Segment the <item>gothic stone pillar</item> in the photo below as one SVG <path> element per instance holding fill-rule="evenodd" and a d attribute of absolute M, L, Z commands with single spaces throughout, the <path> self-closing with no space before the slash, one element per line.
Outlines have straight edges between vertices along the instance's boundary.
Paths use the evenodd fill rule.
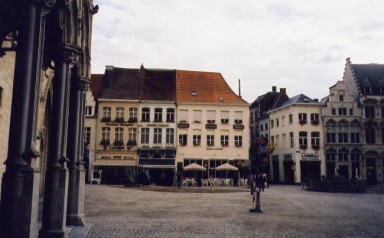
<path fill-rule="evenodd" d="M 68 197 L 68 172 L 67 165 L 68 159 L 66 153 L 68 124 L 69 92 L 72 67 L 79 52 L 78 48 L 72 45 L 65 44 L 57 46 L 55 62 L 56 67 L 55 74 L 53 81 L 53 88 L 52 111 L 51 122 L 49 130 L 49 139 L 48 143 L 49 147 L 45 185 L 45 191 L 42 226 L 40 233 L 40 237 L 45 238 L 68 237 L 68 231 L 66 227 L 67 195 Z"/>
<path fill-rule="evenodd" d="M 71 99 L 69 127 L 68 147 L 67 153 L 70 161 L 69 164 L 69 181 L 68 196 L 67 219 L 67 226 L 85 226 L 84 204 L 85 196 L 84 189 L 85 191 L 85 176 L 84 163 L 82 158 L 84 141 L 83 142 L 84 120 L 85 92 L 89 83 L 88 79 L 73 77 L 71 92 Z"/>
<path fill-rule="evenodd" d="M 39 199 L 39 171 L 36 165 L 36 158 L 39 154 L 35 146 L 36 134 L 37 102 L 38 103 L 40 75 L 41 74 L 45 29 L 45 18 L 48 12 L 52 7 L 55 1 L 31 0 L 18 5 L 22 13 L 21 16 L 20 26 L 18 30 L 18 44 L 17 48 L 12 102 L 10 132 L 8 155 L 6 162 L 6 170 L 3 177 L 0 211 L 0 233 L 2 237 L 35 237 L 37 234 L 37 226 Z"/>

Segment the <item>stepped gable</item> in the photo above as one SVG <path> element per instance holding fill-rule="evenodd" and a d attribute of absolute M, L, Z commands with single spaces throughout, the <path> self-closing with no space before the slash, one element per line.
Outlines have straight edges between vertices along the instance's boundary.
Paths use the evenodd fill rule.
<path fill-rule="evenodd" d="M 95 102 L 98 99 L 101 87 L 101 82 L 104 76 L 104 74 L 92 74 L 91 76 L 90 89 L 94 98 Z"/>
<path fill-rule="evenodd" d="M 209 103 L 229 103 L 248 104 L 247 102 L 233 92 L 229 86 L 220 73 L 208 72 L 189 71 L 183 70 L 176 70 L 176 100 L 179 102 Z"/>
<path fill-rule="evenodd" d="M 382 64 L 351 64 L 355 77 L 356 80 L 360 89 L 367 87 L 371 88 L 371 90 L 370 91 L 366 91 L 362 90 L 362 93 L 366 95 L 383 95 L 384 93 L 384 65 Z"/>
<path fill-rule="evenodd" d="M 175 101 L 176 95 L 175 80 L 176 82 L 175 75 L 175 70 L 155 69 L 147 69 L 141 68 L 141 72 L 142 94 L 141 99 L 144 100 L 168 101 Z"/>
<path fill-rule="evenodd" d="M 105 71 L 104 78 L 102 81 L 102 89 L 99 98 L 108 99 L 120 99 L 135 100 L 139 100 L 140 98 L 139 83 L 140 73 L 139 69 L 129 69 L 112 67 L 108 67 Z"/>

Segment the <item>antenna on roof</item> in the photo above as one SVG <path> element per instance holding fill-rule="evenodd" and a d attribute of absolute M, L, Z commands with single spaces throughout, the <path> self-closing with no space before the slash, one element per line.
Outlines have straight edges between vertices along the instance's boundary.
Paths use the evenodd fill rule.
<path fill-rule="evenodd" d="M 240 79 L 238 79 L 238 88 L 239 94 L 238 92 L 240 99 L 241 97 L 241 88 Z"/>

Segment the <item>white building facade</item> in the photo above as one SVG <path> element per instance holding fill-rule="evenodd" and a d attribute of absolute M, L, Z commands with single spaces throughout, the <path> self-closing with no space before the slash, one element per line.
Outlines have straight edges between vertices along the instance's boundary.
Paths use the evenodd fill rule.
<path fill-rule="evenodd" d="M 300 94 L 288 100 L 280 107 L 269 112 L 269 124 L 270 138 L 269 142 L 270 164 L 271 171 L 270 180 L 277 183 L 297 184 L 308 178 L 319 179 L 325 175 L 325 164 L 323 138 L 323 124 L 320 116 L 321 110 L 321 106 L 317 100 L 313 100 L 304 95 Z"/>

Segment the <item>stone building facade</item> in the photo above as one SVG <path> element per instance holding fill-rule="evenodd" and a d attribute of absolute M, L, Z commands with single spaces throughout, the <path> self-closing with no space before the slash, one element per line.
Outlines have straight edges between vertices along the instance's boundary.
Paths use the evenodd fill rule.
<path fill-rule="evenodd" d="M 328 174 L 336 173 L 351 179 L 357 177 L 366 179 L 368 184 L 374 184 L 383 183 L 384 149 L 384 84 L 384 65 L 380 64 L 352 64 L 351 60 L 347 57 L 343 79 L 334 86 L 330 88 L 330 96 L 324 100 L 323 115 L 326 125 L 325 129 L 327 134 L 326 149 Z"/>

